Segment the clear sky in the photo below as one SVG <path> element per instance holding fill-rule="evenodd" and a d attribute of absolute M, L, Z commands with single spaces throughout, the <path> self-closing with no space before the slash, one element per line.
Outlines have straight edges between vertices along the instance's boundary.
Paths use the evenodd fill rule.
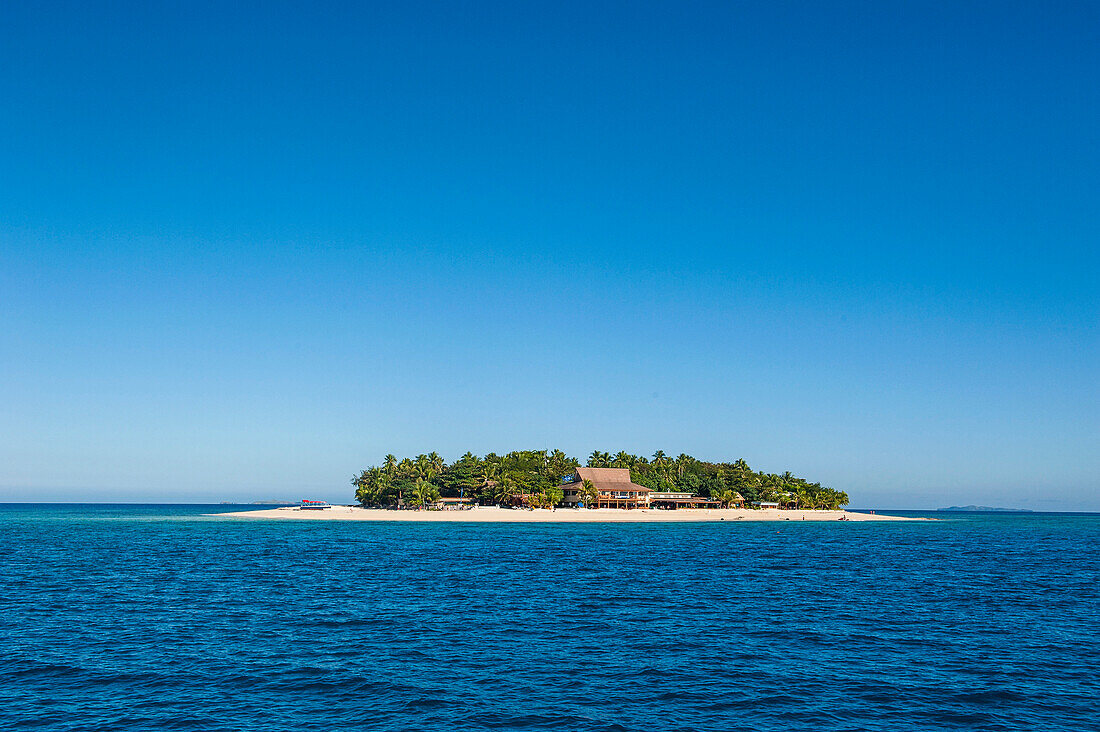
<path fill-rule="evenodd" d="M 746 460 L 755 468 L 799 474 L 851 493 L 854 506 L 931 507 L 961 503 L 1100 511 L 1100 6 L 1094 3 L 567 3 L 169 3 L 5 3 L 0 11 L 0 500 L 120 500 L 189 501 L 314 497 L 350 501 L 352 472 L 394 454 L 559 448 L 581 457 L 594 449 Z"/>

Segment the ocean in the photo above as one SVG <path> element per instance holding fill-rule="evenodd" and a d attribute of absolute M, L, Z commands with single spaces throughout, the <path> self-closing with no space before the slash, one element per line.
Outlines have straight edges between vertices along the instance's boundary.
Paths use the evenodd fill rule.
<path fill-rule="evenodd" d="M 810 730 L 1100 730 L 1100 514 L 935 514 L 935 522 L 622 524 L 449 524 L 260 521 L 202 516 L 238 506 L 90 505 L 0 505 L 0 728 L 27 730 Z"/>

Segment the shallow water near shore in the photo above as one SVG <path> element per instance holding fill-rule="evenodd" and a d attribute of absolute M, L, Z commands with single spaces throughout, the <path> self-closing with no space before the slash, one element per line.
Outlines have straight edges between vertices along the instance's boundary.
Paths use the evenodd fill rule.
<path fill-rule="evenodd" d="M 238 506 L 10 505 L 0 506 L 0 669 L 6 700 L 0 707 L 0 728 L 59 730 L 434 730 L 438 729 L 661 730 L 1079 730 L 1100 728 L 1097 615 L 1100 611 L 1100 514 L 931 514 L 942 521 L 897 523 L 467 524 L 258 521 L 203 517 Z"/>

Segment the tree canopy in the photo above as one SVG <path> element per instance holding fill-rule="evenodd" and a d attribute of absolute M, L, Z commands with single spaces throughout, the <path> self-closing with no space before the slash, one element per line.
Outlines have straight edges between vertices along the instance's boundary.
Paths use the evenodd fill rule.
<path fill-rule="evenodd" d="M 561 484 L 572 481 L 581 462 L 559 450 L 529 450 L 511 452 L 502 456 L 493 453 L 480 457 L 468 452 L 449 464 L 436 452 L 398 459 L 392 454 L 385 456 L 381 465 L 368 467 L 352 479 L 356 498 L 363 506 L 425 505 L 441 497 L 467 497 L 483 504 L 516 504 L 550 507 L 562 501 Z M 659 450 L 649 458 L 621 451 L 613 454 L 593 450 L 586 461 L 587 467 L 628 468 L 633 482 L 657 491 L 688 492 L 729 503 L 738 493 L 747 502 L 771 501 L 807 509 L 836 509 L 849 503 L 847 494 L 787 473 L 778 474 L 752 470 L 744 459 L 727 462 L 707 462 L 682 453 L 673 458 Z"/>

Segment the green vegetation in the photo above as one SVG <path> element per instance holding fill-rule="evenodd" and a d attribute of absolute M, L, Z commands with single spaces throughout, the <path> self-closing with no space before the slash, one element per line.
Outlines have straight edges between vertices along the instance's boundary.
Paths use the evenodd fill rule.
<path fill-rule="evenodd" d="M 435 452 L 401 460 L 387 454 L 381 466 L 371 467 L 352 479 L 358 501 L 364 506 L 427 505 L 442 496 L 463 496 L 484 504 L 502 504 L 547 507 L 557 505 L 562 499 L 561 483 L 571 479 L 580 462 L 559 450 L 516 451 L 502 456 L 491 453 L 481 458 L 468 452 L 449 465 Z M 847 494 L 795 477 L 788 472 L 781 475 L 753 471 L 743 459 L 730 463 L 705 462 L 684 454 L 672 458 L 659 450 L 649 459 L 622 452 L 614 454 L 595 451 L 587 459 L 587 467 L 629 468 L 634 483 L 659 491 L 687 492 L 716 499 L 729 506 L 742 497 L 746 502 L 771 501 L 794 507 L 813 509 L 836 509 L 849 503 Z M 595 487 L 586 480 L 581 489 L 590 500 L 594 499 Z"/>

